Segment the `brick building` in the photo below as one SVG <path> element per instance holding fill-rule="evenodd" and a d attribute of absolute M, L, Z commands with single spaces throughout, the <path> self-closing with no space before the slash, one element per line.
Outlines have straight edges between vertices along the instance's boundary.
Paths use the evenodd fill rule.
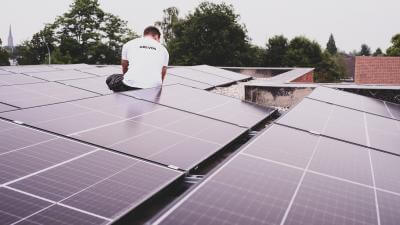
<path fill-rule="evenodd" d="M 354 79 L 357 84 L 392 84 L 400 85 L 400 57 L 373 57 L 362 56 L 356 57 L 355 64 L 355 74 Z"/>

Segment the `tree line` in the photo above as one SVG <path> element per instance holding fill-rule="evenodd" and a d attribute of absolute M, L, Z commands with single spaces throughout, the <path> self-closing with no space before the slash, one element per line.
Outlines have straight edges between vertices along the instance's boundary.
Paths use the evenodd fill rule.
<path fill-rule="evenodd" d="M 181 16 L 179 10 L 175 7 L 164 9 L 162 19 L 154 24 L 162 29 L 164 42 L 170 54 L 170 65 L 187 65 L 206 64 L 216 66 L 249 66 L 272 67 L 315 67 L 316 81 L 323 82 L 334 82 L 343 77 L 346 72 L 345 59 L 348 55 L 400 56 L 400 34 L 395 35 L 391 41 L 392 45 L 386 51 L 386 55 L 379 47 L 373 54 L 366 44 L 362 45 L 360 51 L 355 51 L 348 54 L 338 51 L 332 33 L 324 49 L 318 43 L 303 36 L 297 36 L 290 40 L 282 35 L 277 35 L 268 39 L 266 45 L 262 47 L 252 44 L 247 32 L 245 25 L 239 23 L 240 15 L 236 13 L 232 5 L 203 2 L 186 16 Z M 16 59 L 19 64 L 42 64 L 47 62 L 49 58 L 48 49 L 51 51 L 51 63 L 119 64 L 122 45 L 129 40 L 140 36 L 127 27 L 127 22 L 116 16 L 102 10 L 97 0 L 74 0 L 67 12 L 60 16 L 52 23 L 47 25 L 40 31 L 33 35 L 32 39 L 17 46 L 10 57 Z M 0 61 L 5 58 L 3 49 L 0 49 Z"/>

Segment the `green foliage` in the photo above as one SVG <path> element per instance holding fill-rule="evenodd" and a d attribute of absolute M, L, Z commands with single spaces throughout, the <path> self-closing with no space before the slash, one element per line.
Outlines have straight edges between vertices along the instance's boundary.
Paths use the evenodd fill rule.
<path fill-rule="evenodd" d="M 369 46 L 365 44 L 363 44 L 362 43 L 361 48 L 360 52 L 356 55 L 361 56 L 370 56 L 371 54 L 371 50 Z"/>
<path fill-rule="evenodd" d="M 316 41 L 311 41 L 305 37 L 300 36 L 292 39 L 289 44 L 284 60 L 286 66 L 295 67 L 314 67 L 319 64 L 322 60 L 322 51 L 320 46 Z"/>
<path fill-rule="evenodd" d="M 20 47 L 18 63 L 27 63 L 38 64 L 47 62 L 48 56 L 47 45 L 53 53 L 51 57 L 53 63 L 78 63 L 101 64 L 119 64 L 122 46 L 125 42 L 138 36 L 131 30 L 127 26 L 127 22 L 109 13 L 104 12 L 100 7 L 98 0 L 74 0 L 67 12 L 57 18 L 54 23 L 46 25 L 44 29 L 33 36 L 31 41 L 25 43 Z M 29 58 L 33 56 L 33 60 Z"/>
<path fill-rule="evenodd" d="M 155 25 L 160 27 L 162 31 L 163 35 L 164 42 L 168 45 L 169 41 L 175 38 L 175 36 L 173 32 L 173 27 L 179 20 L 179 10 L 175 7 L 170 7 L 168 8 L 163 10 L 163 14 L 164 14 L 162 21 L 159 21 L 155 23 Z"/>
<path fill-rule="evenodd" d="M 179 19 L 177 23 L 172 26 L 172 29 L 174 38 L 169 41 L 167 46 L 170 53 L 171 64 L 178 65 L 188 65 L 203 64 L 223 66 L 243 66 L 247 62 L 251 61 L 251 56 L 248 54 L 251 48 L 245 27 L 238 23 L 239 15 L 235 13 L 233 6 L 224 3 L 218 4 L 207 2 L 203 2 L 190 14 L 183 19 Z"/>
<path fill-rule="evenodd" d="M 337 53 L 337 49 L 333 35 L 334 34 L 331 34 L 327 43 L 326 50 L 332 55 L 338 54 Z"/>
<path fill-rule="evenodd" d="M 392 44 L 386 51 L 387 56 L 400 56 L 400 33 L 392 37 L 391 42 Z"/>
<path fill-rule="evenodd" d="M 384 55 L 381 49 L 379 48 L 377 48 L 375 52 L 374 51 L 373 56 L 383 56 Z"/>
<path fill-rule="evenodd" d="M 271 38 L 270 37 L 266 46 L 266 50 L 264 62 L 265 66 L 274 67 L 280 67 L 285 66 L 285 64 L 284 59 L 288 50 L 288 40 L 282 35 L 278 35 Z"/>
<path fill-rule="evenodd" d="M 2 47 L 2 41 L 0 38 L 0 66 L 6 66 L 10 65 L 9 59 L 10 57 L 9 53 Z"/>

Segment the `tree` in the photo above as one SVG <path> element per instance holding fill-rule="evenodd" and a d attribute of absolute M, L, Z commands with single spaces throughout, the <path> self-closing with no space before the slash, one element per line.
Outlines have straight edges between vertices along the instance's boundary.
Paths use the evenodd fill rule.
<path fill-rule="evenodd" d="M 384 55 L 381 49 L 379 48 L 377 48 L 375 52 L 374 51 L 373 56 L 383 56 Z"/>
<path fill-rule="evenodd" d="M 8 52 L 2 47 L 2 41 L 0 38 L 0 66 L 9 66 L 10 64 L 9 60 L 10 56 Z"/>
<path fill-rule="evenodd" d="M 288 48 L 288 40 L 282 35 L 278 35 L 268 39 L 268 42 L 266 46 L 265 61 L 264 59 L 265 66 L 278 67 L 285 66 L 284 63 L 284 58 L 287 52 Z"/>
<path fill-rule="evenodd" d="M 335 82 L 339 80 L 344 74 L 342 75 L 338 64 L 336 60 L 337 60 L 336 56 L 332 56 L 329 52 L 325 51 L 322 55 L 322 59 L 320 63 L 318 64 L 316 69 L 315 72 L 315 81 L 320 83 L 321 82 Z"/>
<path fill-rule="evenodd" d="M 239 15 L 235 13 L 233 6 L 224 3 L 218 4 L 207 2 L 203 2 L 191 13 L 183 19 L 180 19 L 172 28 L 174 38 L 169 41 L 167 46 L 170 54 L 171 64 L 180 65 L 186 65 L 205 64 L 223 66 L 243 66 L 245 61 L 250 61 L 249 50 L 251 47 L 247 35 L 247 31 L 244 26 L 238 23 Z"/>
<path fill-rule="evenodd" d="M 322 51 L 320 46 L 316 41 L 311 41 L 305 37 L 300 36 L 292 39 L 288 45 L 288 49 L 286 53 L 284 61 L 285 61 L 285 65 L 292 67 L 316 67 L 322 60 Z"/>
<path fill-rule="evenodd" d="M 359 53 L 357 54 L 360 56 L 370 56 L 371 54 L 371 50 L 369 46 L 365 44 L 362 44 L 361 47 L 361 49 Z"/>
<path fill-rule="evenodd" d="M 337 53 L 337 49 L 333 35 L 334 34 L 331 34 L 328 41 L 326 46 L 326 50 L 332 55 L 338 54 Z"/>
<path fill-rule="evenodd" d="M 125 42 L 138 36 L 131 30 L 127 26 L 127 22 L 109 13 L 104 12 L 100 7 L 98 0 L 74 0 L 68 11 L 61 16 L 58 16 L 54 23 L 46 25 L 43 30 L 33 35 L 32 40 L 23 44 L 19 49 L 19 55 L 17 59 L 19 63 L 27 63 L 38 64 L 45 63 L 48 57 L 47 45 L 54 54 L 51 57 L 53 63 L 78 63 L 101 64 L 119 64 L 122 46 Z"/>
<path fill-rule="evenodd" d="M 392 45 L 386 50 L 386 54 L 389 56 L 400 56 L 400 33 L 392 37 L 391 41 Z"/>
<path fill-rule="evenodd" d="M 155 25 L 160 27 L 163 33 L 163 38 L 165 43 L 168 44 L 171 39 L 175 38 L 172 27 L 179 21 L 179 10 L 175 7 L 170 7 L 168 8 L 163 10 L 163 13 L 164 15 L 161 21 L 156 22 Z"/>

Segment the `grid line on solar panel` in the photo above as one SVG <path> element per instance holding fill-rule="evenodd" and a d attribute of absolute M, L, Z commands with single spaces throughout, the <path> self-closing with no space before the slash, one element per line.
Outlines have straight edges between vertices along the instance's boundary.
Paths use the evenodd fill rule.
<path fill-rule="evenodd" d="M 91 74 L 72 69 L 73 70 L 60 70 L 56 71 L 36 72 L 25 72 L 23 73 L 29 76 L 41 79 L 48 81 L 54 81 L 71 80 L 76 79 L 94 77 L 98 77 L 95 75 Z"/>
<path fill-rule="evenodd" d="M 181 77 L 192 80 L 209 84 L 215 86 L 226 85 L 231 83 L 235 83 L 237 81 L 229 79 L 217 76 L 213 74 L 208 73 L 196 70 L 193 70 L 189 68 L 181 67 L 177 67 L 168 70 L 168 73 Z"/>
<path fill-rule="evenodd" d="M 0 103 L 0 112 L 6 112 L 18 109 L 17 107 L 6 104 Z"/>
<path fill-rule="evenodd" d="M 112 94 L 113 92 L 108 87 L 105 82 L 107 78 L 108 77 L 94 77 L 92 78 L 85 78 L 72 80 L 60 81 L 56 81 L 59 83 L 77 88 L 78 88 L 89 91 L 99 94 L 103 95 Z"/>

